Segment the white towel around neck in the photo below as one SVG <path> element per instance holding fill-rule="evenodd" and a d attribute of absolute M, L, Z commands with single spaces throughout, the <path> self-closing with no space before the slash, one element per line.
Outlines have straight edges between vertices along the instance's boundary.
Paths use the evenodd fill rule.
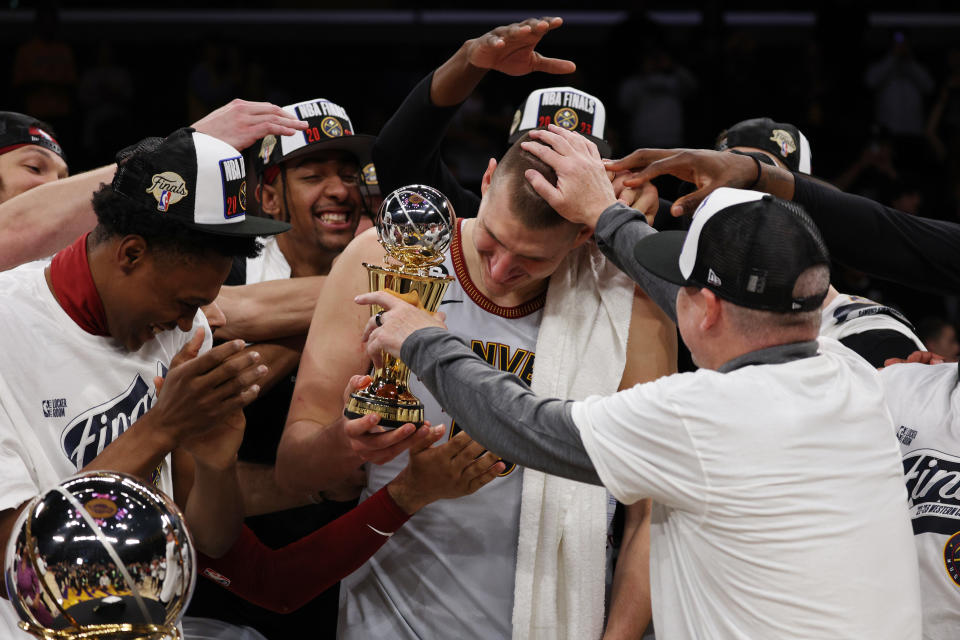
<path fill-rule="evenodd" d="M 607 526 L 607 490 L 527 469 L 524 473 L 513 612 L 513 640 L 588 640 L 600 638 L 603 628 L 605 584 L 605 553 Z M 626 351 L 635 284 L 603 256 L 592 240 L 570 254 L 551 277 L 537 341 L 532 390 L 539 395 L 579 400 L 595 394 L 612 394 L 618 389 L 626 361 Z"/>

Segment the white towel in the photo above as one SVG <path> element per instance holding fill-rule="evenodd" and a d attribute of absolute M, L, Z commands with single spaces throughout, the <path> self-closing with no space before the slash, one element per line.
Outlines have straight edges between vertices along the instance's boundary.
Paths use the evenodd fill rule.
<path fill-rule="evenodd" d="M 586 640 L 599 638 L 603 629 L 605 581 L 605 553 L 607 518 L 607 490 L 528 469 L 524 471 L 513 615 L 513 640 Z M 626 347 L 632 308 L 634 283 L 603 256 L 592 241 L 587 243 L 569 255 L 551 278 L 537 342 L 532 388 L 536 394 L 578 400 L 594 394 L 612 394 L 618 389 L 626 361 Z"/>

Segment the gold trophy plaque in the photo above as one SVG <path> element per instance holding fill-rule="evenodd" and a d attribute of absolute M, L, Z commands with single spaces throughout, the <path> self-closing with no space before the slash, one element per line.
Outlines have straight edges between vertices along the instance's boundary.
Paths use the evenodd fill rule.
<path fill-rule="evenodd" d="M 368 272 L 370 291 L 386 291 L 429 312 L 436 311 L 453 276 L 444 274 L 440 267 L 456 229 L 454 208 L 440 191 L 425 185 L 410 185 L 396 190 L 388 195 L 381 205 L 376 223 L 380 243 L 385 251 L 384 266 L 363 263 Z M 383 367 L 373 369 L 371 384 L 352 394 L 344 411 L 348 418 L 358 418 L 373 412 L 381 417 L 378 425 L 392 430 L 410 422 L 418 426 L 424 422 L 423 404 L 408 389 L 409 368 L 400 360 L 384 352 L 382 356 Z M 371 316 L 383 310 L 380 306 L 371 304 Z"/>

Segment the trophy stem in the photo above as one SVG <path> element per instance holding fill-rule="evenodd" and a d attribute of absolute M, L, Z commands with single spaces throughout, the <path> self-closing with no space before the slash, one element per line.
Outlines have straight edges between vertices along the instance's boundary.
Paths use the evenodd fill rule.
<path fill-rule="evenodd" d="M 422 402 L 408 390 L 410 370 L 401 360 L 382 352 L 383 367 L 371 371 L 373 380 L 369 386 L 352 394 L 343 414 L 349 418 L 358 418 L 371 413 L 380 416 L 379 425 L 392 430 L 410 422 L 419 427 L 424 421 Z M 363 263 L 368 270 L 370 291 L 386 291 L 429 312 L 436 311 L 453 277 L 419 274 Z M 383 309 L 378 305 L 371 305 L 371 316 Z"/>

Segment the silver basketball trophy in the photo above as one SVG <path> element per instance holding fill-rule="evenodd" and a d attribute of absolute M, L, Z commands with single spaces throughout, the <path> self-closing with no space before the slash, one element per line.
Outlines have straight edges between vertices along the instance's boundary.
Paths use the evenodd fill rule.
<path fill-rule="evenodd" d="M 180 510 L 165 494 L 124 473 L 88 472 L 73 476 L 46 493 L 33 499 L 18 518 L 8 543 L 4 571 L 8 595 L 20 618 L 19 626 L 34 637 L 50 640 L 156 640 L 182 637 L 176 626 L 193 594 L 196 561 L 194 547 Z"/>
<path fill-rule="evenodd" d="M 453 277 L 445 274 L 439 267 L 456 231 L 456 219 L 452 205 L 440 191 L 427 185 L 409 185 L 393 191 L 383 200 L 376 222 L 380 245 L 385 249 L 385 266 L 362 264 L 368 270 L 370 291 L 386 291 L 429 312 L 436 311 Z M 373 381 L 369 386 L 352 394 L 344 412 L 348 418 L 357 418 L 374 412 L 380 416 L 379 425 L 386 428 L 397 428 L 408 422 L 419 426 L 424 420 L 422 403 L 408 389 L 409 369 L 401 360 L 383 352 L 383 366 L 372 373 Z M 371 305 L 371 316 L 383 309 L 377 305 Z"/>

